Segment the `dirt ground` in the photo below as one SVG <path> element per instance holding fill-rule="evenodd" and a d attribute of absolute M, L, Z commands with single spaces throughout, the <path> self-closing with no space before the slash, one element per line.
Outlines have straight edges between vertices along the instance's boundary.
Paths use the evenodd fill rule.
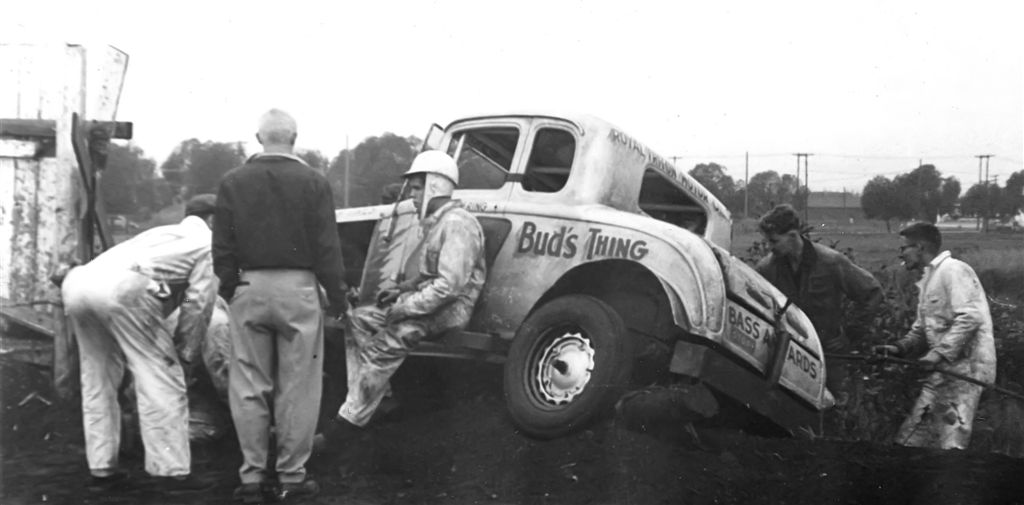
<path fill-rule="evenodd" d="M 394 387 L 402 408 L 370 429 L 354 458 L 315 459 L 310 465 L 323 490 L 306 504 L 723 504 L 774 503 L 797 504 L 1024 504 L 1024 460 L 973 451 L 931 451 L 860 442 L 757 437 L 737 430 L 701 428 L 699 443 L 677 430 L 648 433 L 630 432 L 614 419 L 605 420 L 582 432 L 552 441 L 534 440 L 517 433 L 504 410 L 499 367 L 479 363 L 411 359 L 394 379 Z M 229 504 L 241 456 L 232 432 L 214 444 L 193 445 L 194 473 L 215 486 L 204 492 L 161 493 L 143 480 L 141 448 L 129 449 L 122 460 L 134 477 L 132 484 L 112 494 L 88 492 L 79 407 L 58 405 L 50 389 L 47 369 L 5 359 L 0 367 L 2 400 L 2 483 L 0 502 L 7 505 L 47 503 L 68 504 Z M 326 412 L 341 400 L 334 387 L 325 393 Z"/>

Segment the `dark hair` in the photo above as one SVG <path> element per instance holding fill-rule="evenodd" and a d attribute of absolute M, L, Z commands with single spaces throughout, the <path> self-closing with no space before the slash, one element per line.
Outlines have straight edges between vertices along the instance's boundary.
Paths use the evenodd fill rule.
<path fill-rule="evenodd" d="M 761 231 L 766 234 L 782 234 L 794 230 L 802 231 L 802 223 L 795 209 L 790 204 L 781 204 L 776 206 L 760 218 L 758 225 Z"/>
<path fill-rule="evenodd" d="M 187 201 L 185 207 L 185 216 L 195 216 L 204 218 L 210 215 L 214 214 L 216 203 L 216 195 L 212 194 L 200 194 L 194 196 Z"/>
<path fill-rule="evenodd" d="M 941 233 L 935 225 L 925 222 L 916 222 L 899 231 L 899 235 L 916 242 L 923 242 L 932 246 L 932 252 L 938 251 L 941 247 L 942 243 Z"/>

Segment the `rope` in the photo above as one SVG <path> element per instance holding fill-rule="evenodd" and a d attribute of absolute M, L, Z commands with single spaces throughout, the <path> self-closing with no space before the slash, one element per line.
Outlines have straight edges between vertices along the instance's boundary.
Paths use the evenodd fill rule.
<path fill-rule="evenodd" d="M 29 301 L 13 303 L 7 303 L 3 304 L 3 308 L 27 307 L 39 305 L 43 305 L 62 306 L 62 302 L 51 300 L 31 300 Z"/>
<path fill-rule="evenodd" d="M 825 358 L 852 361 L 862 361 L 870 363 L 886 362 L 908 366 L 924 370 L 938 372 L 982 387 L 987 390 L 991 390 L 1009 397 L 1024 401 L 1024 395 L 997 385 L 984 382 L 957 372 L 931 367 L 925 367 L 916 361 L 887 356 L 880 356 L 876 355 L 868 356 L 856 354 L 838 354 L 826 353 Z"/>

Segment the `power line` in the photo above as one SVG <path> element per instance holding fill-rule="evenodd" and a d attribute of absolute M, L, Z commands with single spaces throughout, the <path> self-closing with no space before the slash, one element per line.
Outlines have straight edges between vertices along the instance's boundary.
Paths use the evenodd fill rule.
<path fill-rule="evenodd" d="M 815 156 L 832 158 L 876 160 L 923 160 L 930 160 L 971 159 L 977 155 L 963 154 L 929 155 L 925 156 L 917 155 L 888 155 L 866 154 L 832 153 L 823 153 L 817 152 Z M 747 154 L 681 154 L 668 157 L 673 160 L 682 159 L 736 159 L 748 157 L 755 158 L 778 157 L 785 157 L 792 156 L 792 153 L 758 153 L 752 152 Z M 999 161 L 1017 164 L 1024 164 L 1022 160 L 1012 157 L 999 155 L 996 159 Z"/>

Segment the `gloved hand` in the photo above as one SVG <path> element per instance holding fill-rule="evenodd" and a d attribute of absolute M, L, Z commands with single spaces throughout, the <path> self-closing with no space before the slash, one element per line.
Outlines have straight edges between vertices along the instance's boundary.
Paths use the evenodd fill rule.
<path fill-rule="evenodd" d="M 67 275 L 71 270 L 79 265 L 77 261 L 72 260 L 71 262 L 65 263 L 60 263 L 54 270 L 50 277 L 50 281 L 59 288 L 62 287 L 62 284 Z"/>
<path fill-rule="evenodd" d="M 378 292 L 376 299 L 377 306 L 382 308 L 395 302 L 402 292 L 400 289 L 394 288 L 389 289 L 383 289 Z"/>
<path fill-rule="evenodd" d="M 179 351 L 179 361 L 183 370 L 187 386 L 194 384 L 197 379 L 197 374 L 202 362 L 202 358 L 199 349 L 186 346 Z"/>
<path fill-rule="evenodd" d="M 899 356 L 901 353 L 899 347 L 892 345 L 887 344 L 885 345 L 877 345 L 870 347 L 873 354 L 881 356 Z"/>
<path fill-rule="evenodd" d="M 928 370 L 933 370 L 936 366 L 942 359 L 941 355 L 935 352 L 928 352 L 926 355 L 917 360 L 918 365 L 923 369 Z"/>
<path fill-rule="evenodd" d="M 401 305 L 392 305 L 387 311 L 385 318 L 385 324 L 392 324 L 400 321 L 405 319 L 409 317 L 402 308 Z"/>
<path fill-rule="evenodd" d="M 328 318 L 332 319 L 339 320 L 344 318 L 349 307 L 349 303 L 345 297 L 341 297 L 340 299 L 334 301 L 326 308 L 325 312 Z"/>

